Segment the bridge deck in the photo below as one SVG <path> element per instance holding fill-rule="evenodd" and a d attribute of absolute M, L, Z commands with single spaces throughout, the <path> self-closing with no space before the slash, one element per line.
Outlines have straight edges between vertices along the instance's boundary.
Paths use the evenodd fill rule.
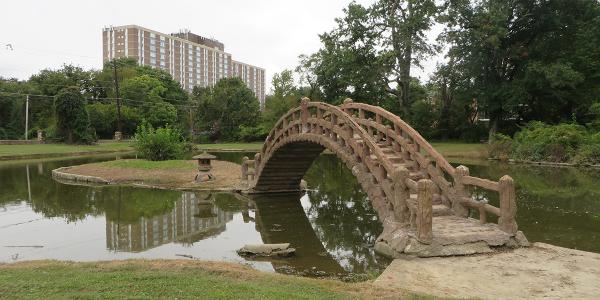
<path fill-rule="evenodd" d="M 403 253 L 422 257 L 468 255 L 472 254 L 493 252 L 493 247 L 516 247 L 529 245 L 526 239 L 520 232 L 516 235 L 512 235 L 500 230 L 497 224 L 489 223 L 481 224 L 479 220 L 471 218 L 464 218 L 448 214 L 448 209 L 442 205 L 435 205 L 432 225 L 433 239 L 430 244 L 418 243 L 415 229 L 403 224 L 388 221 L 384 221 L 384 231 L 377 240 L 386 242 L 376 244 L 376 250 L 393 257 L 398 253 Z"/>

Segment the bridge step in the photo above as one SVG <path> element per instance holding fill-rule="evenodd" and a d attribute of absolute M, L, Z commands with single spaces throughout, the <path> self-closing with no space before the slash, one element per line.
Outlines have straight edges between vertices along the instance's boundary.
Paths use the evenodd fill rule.
<path fill-rule="evenodd" d="M 434 217 L 439 216 L 448 216 L 453 215 L 452 209 L 443 204 L 433 204 L 432 207 L 432 213 Z M 417 194 L 410 194 L 410 197 L 408 201 L 408 205 L 414 209 L 416 209 L 417 203 Z"/>

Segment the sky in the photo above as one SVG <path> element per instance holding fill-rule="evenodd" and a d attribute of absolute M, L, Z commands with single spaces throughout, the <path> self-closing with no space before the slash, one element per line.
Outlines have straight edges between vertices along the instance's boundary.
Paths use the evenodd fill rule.
<path fill-rule="evenodd" d="M 184 28 L 203 36 L 215 38 L 225 44 L 225 51 L 232 54 L 233 59 L 264 68 L 267 73 L 267 91 L 270 87 L 272 75 L 285 69 L 294 69 L 298 63 L 298 55 L 315 53 L 321 46 L 318 35 L 335 28 L 335 18 L 343 15 L 343 9 L 351 0 L 230 0 L 208 1 L 197 0 L 127 1 L 116 1 L 21 0 L 4 3 L 0 16 L 0 77 L 25 79 L 45 68 L 56 69 L 65 64 L 72 64 L 87 68 L 99 69 L 102 65 L 102 27 L 134 24 L 168 34 Z M 424 62 L 423 70 L 413 69 L 414 75 L 426 80 L 440 58 L 436 57 Z M 357 0 L 360 4 L 369 5 L 374 0 Z"/>

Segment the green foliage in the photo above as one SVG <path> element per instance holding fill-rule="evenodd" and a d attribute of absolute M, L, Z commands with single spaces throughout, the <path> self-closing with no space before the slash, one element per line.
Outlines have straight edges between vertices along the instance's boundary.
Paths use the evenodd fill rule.
<path fill-rule="evenodd" d="M 299 105 L 300 98 L 302 98 L 302 91 L 295 87 L 291 71 L 285 70 L 278 74 L 274 74 L 272 82 L 273 88 L 273 94 L 266 97 L 264 110 L 261 113 L 261 118 L 260 122 L 267 134 L 280 118 L 291 109 Z"/>
<path fill-rule="evenodd" d="M 514 141 L 515 145 L 514 154 L 516 158 L 536 161 L 569 162 L 574 158 L 580 148 L 586 141 L 587 132 L 583 126 L 572 124 L 547 125 L 541 122 L 531 122 L 519 132 L 515 136 Z"/>
<path fill-rule="evenodd" d="M 434 105 L 432 103 L 425 101 L 415 101 L 411 106 L 411 110 L 413 113 L 410 124 L 416 130 L 424 137 L 427 139 L 431 139 L 432 137 L 436 136 L 436 128 L 438 117 L 438 113 L 436 113 Z"/>
<path fill-rule="evenodd" d="M 139 126 L 135 135 L 135 142 L 134 146 L 140 156 L 152 161 L 159 161 L 177 159 L 181 159 L 185 153 L 186 144 L 180 131 L 168 125 L 167 126 L 155 129 L 149 124 L 143 124 Z"/>
<path fill-rule="evenodd" d="M 96 134 L 101 138 L 110 139 L 113 137 L 115 129 L 117 128 L 117 118 L 116 105 L 112 104 L 94 103 L 92 104 L 88 104 L 87 109 L 89 114 L 91 125 L 96 130 Z M 140 112 L 135 107 L 121 106 L 122 133 L 127 136 L 134 134 L 137 127 L 141 120 Z"/>
<path fill-rule="evenodd" d="M 90 126 L 90 122 L 88 114 L 85 107 L 85 100 L 77 87 L 70 87 L 60 90 L 56 97 L 56 102 L 55 107 L 57 119 L 57 128 L 68 143 L 75 143 L 73 142 L 88 144 L 95 140 L 95 134 Z"/>
<path fill-rule="evenodd" d="M 426 57 L 435 52 L 436 48 L 428 42 L 425 34 L 431 27 L 438 10 L 433 0 L 402 0 L 398 1 L 377 1 L 367 8 L 355 2 L 350 3 L 344 11 L 344 17 L 336 19 L 336 28 L 319 36 L 323 46 L 316 54 L 301 57 L 302 70 L 310 70 L 315 76 L 309 76 L 324 93 L 324 98 L 327 102 L 338 104 L 346 97 L 351 97 L 356 101 L 379 105 L 394 103 L 386 108 L 395 108 L 405 118 L 410 118 L 412 101 L 410 86 L 412 79 L 410 73 L 411 66 L 417 66 Z"/>
<path fill-rule="evenodd" d="M 260 141 L 264 141 L 268 135 L 270 131 L 271 127 L 264 127 L 262 123 L 257 126 L 250 127 L 242 125 L 240 127 L 239 140 L 246 142 Z"/>
<path fill-rule="evenodd" d="M 575 119 L 586 122 L 587 107 L 598 99 L 600 52 L 597 46 L 600 36 L 600 6 L 597 1 L 590 0 L 572 1 L 523 1 L 519 0 L 497 1 L 487 0 L 481 1 L 468 0 L 464 1 L 449 1 L 441 20 L 446 26 L 441 40 L 450 45 L 448 63 L 444 66 L 447 80 L 442 87 L 450 90 L 446 93 L 452 97 L 462 97 L 466 100 L 476 99 L 479 112 L 485 112 L 490 120 L 490 135 L 499 130 L 509 134 L 517 125 L 536 120 L 554 124 Z"/>
<path fill-rule="evenodd" d="M 575 157 L 574 161 L 579 164 L 600 164 L 600 132 L 593 134 L 588 137 L 585 144 L 581 148 Z"/>
<path fill-rule="evenodd" d="M 489 156 L 494 158 L 498 158 L 502 160 L 507 160 L 512 152 L 513 145 L 513 141 L 511 137 L 500 133 L 495 133 L 497 134 L 493 135 L 489 145 Z"/>
<path fill-rule="evenodd" d="M 252 127 L 256 126 L 259 116 L 259 103 L 254 95 L 239 78 L 223 78 L 214 87 L 208 88 L 195 88 L 193 92 L 192 98 L 198 105 L 198 109 L 196 113 L 200 131 L 207 134 L 211 140 L 228 141 L 232 141 L 237 140 L 240 136 L 241 126 Z"/>

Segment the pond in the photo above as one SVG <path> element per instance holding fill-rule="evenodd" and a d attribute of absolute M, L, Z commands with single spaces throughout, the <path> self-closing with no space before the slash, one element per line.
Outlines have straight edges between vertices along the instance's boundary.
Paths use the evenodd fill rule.
<path fill-rule="evenodd" d="M 51 179 L 51 170 L 63 166 L 113 159 L 115 155 L 71 159 L 0 163 L 0 263 L 38 259 L 51 259 L 87 261 L 136 258 L 197 259 L 240 262 L 262 270 L 310 276 L 330 276 L 352 278 L 380 273 L 391 261 L 373 253 L 373 244 L 382 227 L 368 200 L 349 170 L 333 155 L 324 154 L 318 158 L 305 176 L 310 190 L 305 194 L 294 194 L 245 197 L 227 193 L 187 192 L 113 186 L 92 187 L 59 183 Z M 513 176 L 518 186 L 518 223 L 529 239 L 582 250 L 600 253 L 600 172 L 570 169 L 483 163 L 467 164 L 474 176 L 496 179 L 505 174 Z M 272 260 L 247 260 L 237 255 L 236 250 L 246 244 L 290 242 L 297 250 L 297 256 Z M 215 153 L 220 159 L 240 162 L 244 153 Z M 493 195 L 480 194 L 494 202 Z"/>

